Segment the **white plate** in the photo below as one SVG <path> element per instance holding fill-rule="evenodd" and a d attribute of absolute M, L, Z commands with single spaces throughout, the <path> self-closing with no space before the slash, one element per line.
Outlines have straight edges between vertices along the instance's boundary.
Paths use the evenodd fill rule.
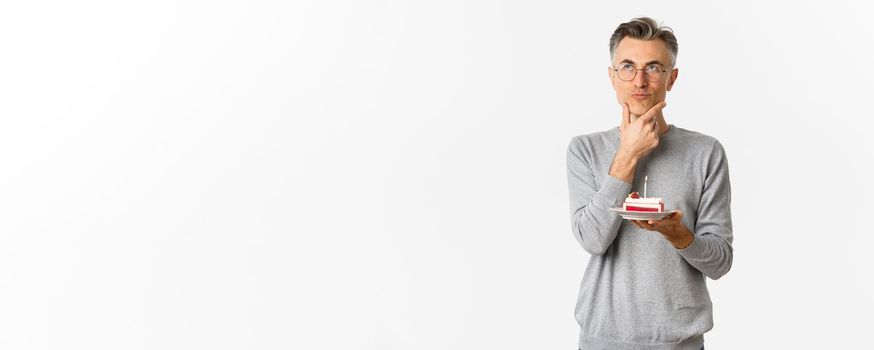
<path fill-rule="evenodd" d="M 669 215 L 673 213 L 677 212 L 677 210 L 673 210 L 661 212 L 650 212 L 630 211 L 626 211 L 621 207 L 617 208 L 610 208 L 610 210 L 616 212 L 625 219 L 630 220 L 660 220 Z"/>

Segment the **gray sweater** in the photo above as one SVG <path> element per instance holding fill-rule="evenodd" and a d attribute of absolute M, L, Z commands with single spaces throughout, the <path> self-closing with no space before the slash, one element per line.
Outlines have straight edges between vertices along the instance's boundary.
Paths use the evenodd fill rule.
<path fill-rule="evenodd" d="M 567 162 L 572 232 L 576 239 L 591 256 L 581 284 L 575 315 L 580 327 L 579 347 L 583 350 L 611 349 L 700 349 L 704 340 L 702 335 L 713 327 L 712 306 L 704 276 L 715 280 L 727 273 L 732 266 L 732 228 L 730 210 L 730 188 L 728 166 L 724 149 L 715 138 L 671 125 L 667 133 L 660 138 L 659 146 L 638 163 L 633 185 L 607 175 L 619 142 L 619 127 L 607 131 L 574 137 L 568 147 Z M 620 206 L 631 190 L 643 193 L 643 177 L 648 175 L 647 196 L 663 198 L 666 210 L 678 209 L 684 212 L 683 222 L 695 235 L 694 241 L 685 249 L 677 250 L 659 233 L 638 228 L 607 209 Z"/>

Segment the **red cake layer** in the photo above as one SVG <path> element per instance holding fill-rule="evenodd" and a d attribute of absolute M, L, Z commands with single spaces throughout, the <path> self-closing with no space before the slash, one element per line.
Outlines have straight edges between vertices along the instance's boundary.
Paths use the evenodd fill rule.
<path fill-rule="evenodd" d="M 626 206 L 626 211 L 631 211 L 650 212 L 660 212 L 659 208 L 652 208 L 638 207 L 632 206 L 628 205 L 630 206 Z"/>

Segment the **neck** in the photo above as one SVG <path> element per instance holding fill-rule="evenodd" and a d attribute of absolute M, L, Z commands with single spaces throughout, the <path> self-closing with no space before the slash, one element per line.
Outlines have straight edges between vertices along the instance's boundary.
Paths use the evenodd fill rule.
<path fill-rule="evenodd" d="M 668 132 L 669 128 L 669 126 L 664 117 L 663 112 L 660 111 L 657 115 L 656 118 L 657 123 L 658 121 L 658 135 L 661 136 Z"/>

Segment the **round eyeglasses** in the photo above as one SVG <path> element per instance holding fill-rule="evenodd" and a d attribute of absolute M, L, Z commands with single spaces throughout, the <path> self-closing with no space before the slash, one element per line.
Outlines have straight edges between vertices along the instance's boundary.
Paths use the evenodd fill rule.
<path fill-rule="evenodd" d="M 656 64 L 651 64 L 641 69 L 635 68 L 631 63 L 623 63 L 617 68 L 612 69 L 617 73 L 617 75 L 621 81 L 631 81 L 635 78 L 638 71 L 644 71 L 646 77 L 649 81 L 653 82 L 661 80 L 665 76 L 668 69 Z"/>

